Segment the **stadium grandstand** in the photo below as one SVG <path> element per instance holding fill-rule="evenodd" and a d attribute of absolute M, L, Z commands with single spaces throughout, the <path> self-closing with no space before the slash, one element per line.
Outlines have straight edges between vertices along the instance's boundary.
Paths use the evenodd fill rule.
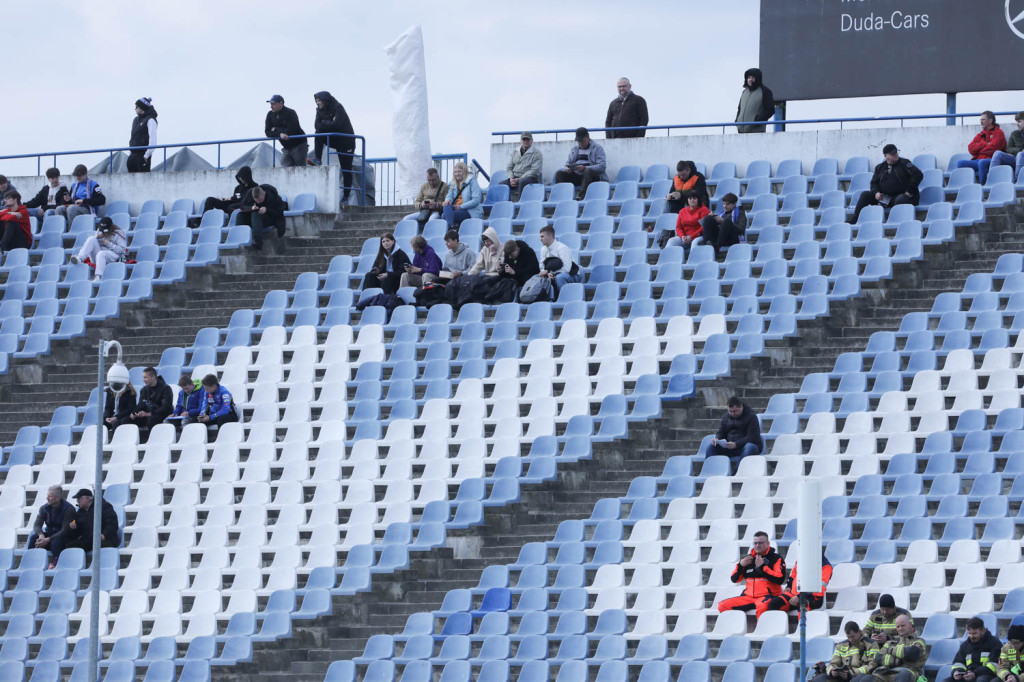
<path fill-rule="evenodd" d="M 571 145 L 571 128 L 535 134 L 548 162 L 543 178 L 512 202 L 502 169 L 512 147 L 499 134 L 476 174 L 484 189 L 484 217 L 462 221 L 458 237 L 477 252 L 485 229 L 541 250 L 540 230 L 549 225 L 578 258 L 584 281 L 563 286 L 551 302 L 417 306 L 409 286 L 394 309 L 364 304 L 379 291 L 362 289 L 385 231 L 409 254 L 416 235 L 443 254 L 448 223 L 432 218 L 420 230 L 406 205 L 338 206 L 340 168 L 260 169 L 290 200 L 287 235 L 253 250 L 252 229 L 234 212 L 199 207 L 233 181 L 235 170 L 155 172 L 142 178 L 96 173 L 109 199 L 96 215 L 34 217 L 32 248 L 7 251 L 0 262 L 0 505 L 0 682 L 89 681 L 91 612 L 98 594 L 99 678 L 104 682 L 467 682 L 580 682 L 799 682 L 800 665 L 828 661 L 849 620 L 863 626 L 883 594 L 908 611 L 925 643 L 924 679 L 945 681 L 972 616 L 1003 641 L 1024 610 L 1021 544 L 1024 522 L 1024 175 L 997 165 L 982 184 L 961 153 L 976 130 L 965 125 L 781 131 L 749 136 L 727 131 L 606 141 L 609 181 L 592 182 L 581 196 L 551 177 Z M 821 550 L 834 569 L 821 607 L 804 613 L 719 611 L 718 602 L 741 594 L 732 571 L 762 531 L 791 569 L 797 557 L 800 483 L 809 478 L 821 486 Z M 177 397 L 179 377 L 214 377 L 233 394 L 240 420 L 212 429 L 201 423 L 105 429 L 95 354 L 101 340 L 119 341 L 132 386 L 143 387 L 143 368 L 153 366 Z M 734 193 L 750 219 L 744 239 L 719 258 L 708 244 L 658 247 L 658 234 L 676 226 L 664 203 L 678 159 L 691 157 L 706 179 L 713 211 Z M 121 532 L 116 547 L 64 549 L 57 560 L 27 541 L 51 485 L 69 492 L 93 488 L 97 461 Z M 896 142 L 923 174 L 919 205 L 855 208 L 887 143 Z M 729 458 L 704 454 L 732 395 L 759 415 L 765 446 L 731 472 Z M 129 256 L 92 280 L 89 264 L 71 262 L 103 216 L 126 229 Z M 358 158 L 356 196 L 373 161 Z M 11 177 L 21 187 L 40 186 L 41 176 Z M 451 155 L 437 161 L 446 181 Z"/>

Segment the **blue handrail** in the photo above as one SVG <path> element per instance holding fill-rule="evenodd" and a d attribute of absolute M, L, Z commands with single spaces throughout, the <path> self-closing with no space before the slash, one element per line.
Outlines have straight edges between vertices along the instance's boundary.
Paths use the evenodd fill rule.
<path fill-rule="evenodd" d="M 959 118 L 963 124 L 963 119 L 980 116 L 981 112 L 952 114 L 945 112 L 940 114 L 907 115 L 802 119 L 787 119 L 776 122 L 787 124 L 806 124 L 839 123 L 842 130 L 845 123 L 899 121 L 902 128 L 904 121 Z M 730 121 L 688 124 L 679 124 L 606 128 L 588 128 L 589 132 L 653 130 L 665 130 L 670 137 L 671 130 L 683 129 L 722 128 L 723 133 L 732 128 L 743 125 L 764 125 L 772 121 L 755 121 L 745 122 Z M 532 130 L 532 134 L 554 134 L 556 142 L 559 134 L 575 134 L 576 128 L 560 129 Z M 522 130 L 500 131 L 492 132 L 492 136 L 501 136 L 503 142 L 506 135 L 520 135 Z M 1006 111 L 994 113 L 998 116 L 1014 116 L 1017 111 Z"/>
<path fill-rule="evenodd" d="M 64 156 L 103 153 L 109 154 L 108 167 L 113 168 L 113 154 L 124 151 L 163 150 L 163 162 L 166 166 L 168 148 L 175 148 L 209 146 L 216 145 L 217 162 L 216 166 L 218 170 L 222 169 L 221 160 L 221 145 L 230 144 L 260 142 L 269 142 L 272 146 L 272 161 L 276 165 L 279 139 L 263 137 L 202 141 L 145 146 L 128 146 L 107 148 L 7 155 L 0 156 L 0 161 L 7 160 L 37 158 L 37 176 L 42 174 L 42 158 L 53 157 L 53 166 L 57 166 L 57 156 Z M 365 137 L 332 132 L 290 136 L 291 139 L 326 138 L 327 155 L 326 162 L 329 166 L 332 152 L 337 156 L 343 155 L 362 158 L 364 170 L 360 171 L 361 179 L 360 187 L 347 187 L 343 184 L 342 189 L 358 190 L 360 194 L 360 206 L 365 205 L 366 189 L 365 167 L 366 159 L 366 148 Z M 330 143 L 332 137 L 350 138 L 358 142 L 361 149 L 360 153 L 339 152 L 332 149 Z"/>

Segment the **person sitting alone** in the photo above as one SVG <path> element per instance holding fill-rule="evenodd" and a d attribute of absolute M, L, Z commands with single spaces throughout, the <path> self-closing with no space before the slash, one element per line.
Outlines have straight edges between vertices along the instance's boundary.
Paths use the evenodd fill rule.
<path fill-rule="evenodd" d="M 738 196 L 730 192 L 722 196 L 722 209 L 720 213 L 707 215 L 701 221 L 702 234 L 704 243 L 711 246 L 715 251 L 716 259 L 720 257 L 728 247 L 745 240 L 745 232 L 747 225 L 747 216 L 739 204 Z"/>
<path fill-rule="evenodd" d="M 253 248 L 258 251 L 262 250 L 264 229 L 276 228 L 277 238 L 283 238 L 286 232 L 285 212 L 287 206 L 273 186 L 266 184 L 257 186 L 251 189 L 247 196 L 247 200 L 243 201 L 242 210 L 249 213 L 251 222 Z"/>
<path fill-rule="evenodd" d="M 737 396 L 728 398 L 726 414 L 722 417 L 718 431 L 708 444 L 705 451 L 705 458 L 718 455 L 730 458 L 732 474 L 736 473 L 741 458 L 760 454 L 763 448 L 763 444 L 758 417 L 750 406 L 746 404 Z"/>
<path fill-rule="evenodd" d="M 858 222 L 861 212 L 867 205 L 880 205 L 886 208 L 901 204 L 917 205 L 920 198 L 918 187 L 923 180 L 923 174 L 909 159 L 901 158 L 897 146 L 890 143 L 883 147 L 884 161 L 875 167 L 870 183 L 869 190 L 861 193 L 858 199 L 853 218 L 854 225 Z"/>
<path fill-rule="evenodd" d="M 78 253 L 70 257 L 70 264 L 79 264 L 88 261 L 94 264 L 93 281 L 101 280 L 106 268 L 110 263 L 121 262 L 125 257 L 127 250 L 127 238 L 124 231 L 107 216 L 100 220 L 96 233 L 87 239 Z"/>

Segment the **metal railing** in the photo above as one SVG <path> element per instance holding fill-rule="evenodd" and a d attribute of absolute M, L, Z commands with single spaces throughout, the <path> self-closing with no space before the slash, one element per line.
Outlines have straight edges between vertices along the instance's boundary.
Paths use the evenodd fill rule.
<path fill-rule="evenodd" d="M 52 166 L 57 167 L 58 157 L 77 156 L 92 154 L 107 154 L 108 169 L 114 167 L 116 155 L 122 152 L 143 151 L 152 149 L 162 151 L 164 167 L 168 158 L 168 149 L 179 150 L 186 147 L 216 147 L 216 169 L 223 170 L 222 149 L 225 145 L 264 142 L 272 145 L 272 162 L 276 167 L 278 157 L 281 153 L 278 148 L 279 140 L 275 138 L 258 137 L 207 141 L 203 141 L 134 147 L 130 146 L 96 149 L 59 151 L 0 156 L 0 161 L 24 159 L 36 159 L 36 175 L 42 175 L 44 160 L 52 160 Z M 326 150 L 325 164 L 330 165 L 332 154 L 338 158 L 349 157 L 354 161 L 358 158 L 363 162 L 357 171 L 353 162 L 352 174 L 358 173 L 361 178 L 350 187 L 341 184 L 341 190 L 353 190 L 359 192 L 360 205 L 365 205 L 366 191 L 366 175 L 364 170 L 366 162 L 365 140 L 363 136 L 338 133 L 319 133 L 304 135 L 292 135 L 290 139 L 307 139 L 324 138 Z M 350 138 L 356 143 L 352 152 L 342 152 L 332 149 L 330 143 L 333 138 Z M 151 172 L 165 172 L 159 169 Z"/>
<path fill-rule="evenodd" d="M 397 158 L 393 157 L 383 158 L 367 159 L 366 163 L 374 169 L 376 204 L 384 206 L 398 205 L 397 194 Z M 433 165 L 439 172 L 441 178 L 450 178 L 452 168 L 456 162 L 467 162 L 467 154 L 438 154 L 432 156 Z"/>
<path fill-rule="evenodd" d="M 764 125 L 781 124 L 786 126 L 795 125 L 838 124 L 839 130 L 853 123 L 875 123 L 889 121 L 899 121 L 901 128 L 909 121 L 942 120 L 948 122 L 958 119 L 963 126 L 968 118 L 978 119 L 981 112 L 965 113 L 944 113 L 938 114 L 880 116 L 874 117 L 853 117 L 773 120 L 765 121 L 741 122 L 736 121 L 662 125 L 609 128 L 588 128 L 589 133 L 613 131 L 665 131 L 666 136 L 671 136 L 673 130 L 690 130 L 718 128 L 725 134 L 742 125 Z M 560 134 L 575 134 L 576 128 L 568 129 L 531 130 L 533 135 L 542 135 L 553 134 L 556 142 Z M 522 130 L 492 132 L 492 136 L 501 137 L 501 142 L 505 142 L 505 136 L 519 136 Z M 998 116 L 1015 116 L 1016 111 L 994 112 Z"/>

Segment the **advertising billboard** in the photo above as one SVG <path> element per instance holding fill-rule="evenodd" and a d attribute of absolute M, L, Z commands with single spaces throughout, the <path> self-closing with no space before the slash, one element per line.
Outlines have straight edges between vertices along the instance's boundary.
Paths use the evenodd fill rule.
<path fill-rule="evenodd" d="M 765 84 L 773 90 L 776 100 L 802 100 L 909 94 L 1012 90 L 1024 88 L 1019 72 L 1024 60 L 1024 0 L 761 0 L 760 62 Z"/>

